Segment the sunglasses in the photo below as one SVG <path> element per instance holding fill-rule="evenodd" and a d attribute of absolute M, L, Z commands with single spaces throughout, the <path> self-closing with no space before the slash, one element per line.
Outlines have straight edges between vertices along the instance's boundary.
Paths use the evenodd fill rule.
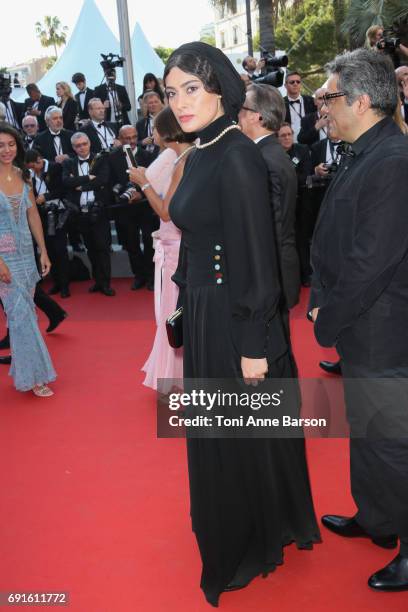
<path fill-rule="evenodd" d="M 301 81 L 299 80 L 290 80 L 292 81 L 288 81 L 288 84 L 292 85 L 295 84 L 301 84 Z"/>

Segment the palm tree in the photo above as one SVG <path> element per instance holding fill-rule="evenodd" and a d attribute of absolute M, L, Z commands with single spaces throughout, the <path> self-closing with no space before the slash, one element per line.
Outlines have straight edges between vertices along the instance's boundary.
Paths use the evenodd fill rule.
<path fill-rule="evenodd" d="M 67 26 L 62 26 L 60 19 L 58 17 L 46 16 L 44 18 L 44 24 L 38 22 L 35 24 L 36 34 L 39 39 L 42 46 L 46 48 L 49 47 L 54 47 L 55 55 L 56 59 L 58 56 L 57 47 L 66 44 L 66 39 L 68 28 Z"/>
<path fill-rule="evenodd" d="M 395 19 L 408 15 L 407 0 L 351 0 L 342 27 L 343 32 L 348 32 L 353 46 L 358 46 L 364 44 L 365 33 L 371 25 L 380 25 L 386 27 L 390 27 Z"/>

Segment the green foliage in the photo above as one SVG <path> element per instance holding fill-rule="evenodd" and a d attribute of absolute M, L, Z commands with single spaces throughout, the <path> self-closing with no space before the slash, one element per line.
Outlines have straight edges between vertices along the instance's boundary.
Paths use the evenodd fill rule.
<path fill-rule="evenodd" d="M 408 14 L 407 0 L 350 0 L 345 20 L 342 25 L 343 32 L 347 32 L 350 36 L 353 46 L 360 46 L 364 44 L 366 30 L 373 25 L 380 25 L 385 27 L 389 27 L 395 19 Z"/>
<path fill-rule="evenodd" d="M 305 0 L 297 5 L 296 10 L 286 9 L 281 15 L 275 32 L 276 40 L 276 48 L 289 52 L 289 68 L 298 70 L 305 75 L 311 75 L 304 80 L 312 90 L 325 80 L 324 65 L 334 57 L 338 51 L 336 37 L 336 32 L 333 15 L 333 3 L 325 0 Z"/>
<path fill-rule="evenodd" d="M 215 36 L 202 36 L 200 39 L 200 41 L 215 47 L 216 45 L 216 43 Z"/>
<path fill-rule="evenodd" d="M 162 60 L 165 64 L 166 63 L 171 54 L 174 50 L 174 49 L 161 46 L 159 46 L 154 48 L 154 49 L 157 54 Z"/>
<path fill-rule="evenodd" d="M 60 19 L 58 17 L 46 16 L 44 18 L 44 25 L 40 22 L 36 22 L 35 27 L 36 34 L 39 39 L 42 46 L 46 48 L 50 47 L 54 47 L 55 57 L 58 57 L 57 48 L 66 44 L 66 40 L 68 28 L 67 26 L 62 26 Z"/>

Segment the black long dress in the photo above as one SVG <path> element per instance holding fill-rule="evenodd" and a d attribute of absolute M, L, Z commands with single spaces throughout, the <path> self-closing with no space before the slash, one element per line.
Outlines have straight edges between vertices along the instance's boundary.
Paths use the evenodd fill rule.
<path fill-rule="evenodd" d="M 171 219 L 182 231 L 182 244 L 178 269 L 174 278 L 183 294 L 184 376 L 189 379 L 208 378 L 242 378 L 240 357 L 268 358 L 269 376 L 288 378 L 296 375 L 287 335 L 280 312 L 280 292 L 271 213 L 269 204 L 267 170 L 258 147 L 237 129 L 233 129 L 208 148 L 194 151 L 187 161 L 183 178 L 170 205 Z M 301 548 L 309 548 L 321 539 L 314 512 L 302 439 L 211 439 L 189 438 L 187 442 L 192 524 L 199 546 L 203 564 L 201 585 L 208 602 L 217 607 L 219 595 L 231 584 L 245 584 L 258 575 L 272 570 L 283 561 L 282 547 L 293 541 Z M 223 115 L 199 134 L 201 143 L 210 142 L 232 122 Z"/>

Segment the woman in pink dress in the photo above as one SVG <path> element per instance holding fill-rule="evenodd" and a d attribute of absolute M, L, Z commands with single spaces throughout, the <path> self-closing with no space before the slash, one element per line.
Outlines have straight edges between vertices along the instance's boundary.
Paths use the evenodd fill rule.
<path fill-rule="evenodd" d="M 177 269 L 180 243 L 180 232 L 170 220 L 168 212 L 168 205 L 183 175 L 184 165 L 189 153 L 195 147 L 192 143 L 195 138 L 193 134 L 184 134 L 181 130 L 170 108 L 164 108 L 155 119 L 154 142 L 166 148 L 147 169 L 140 167 L 129 170 L 130 180 L 141 187 L 151 206 L 160 218 L 160 229 L 153 233 L 155 253 L 155 313 L 157 329 L 151 353 L 142 369 L 146 374 L 144 385 L 157 390 L 159 381 L 159 391 L 167 394 L 176 383 L 183 378 L 182 359 L 182 349 L 172 349 L 168 343 L 165 325 L 166 320 L 176 307 L 178 296 L 178 288 L 171 278 Z"/>

